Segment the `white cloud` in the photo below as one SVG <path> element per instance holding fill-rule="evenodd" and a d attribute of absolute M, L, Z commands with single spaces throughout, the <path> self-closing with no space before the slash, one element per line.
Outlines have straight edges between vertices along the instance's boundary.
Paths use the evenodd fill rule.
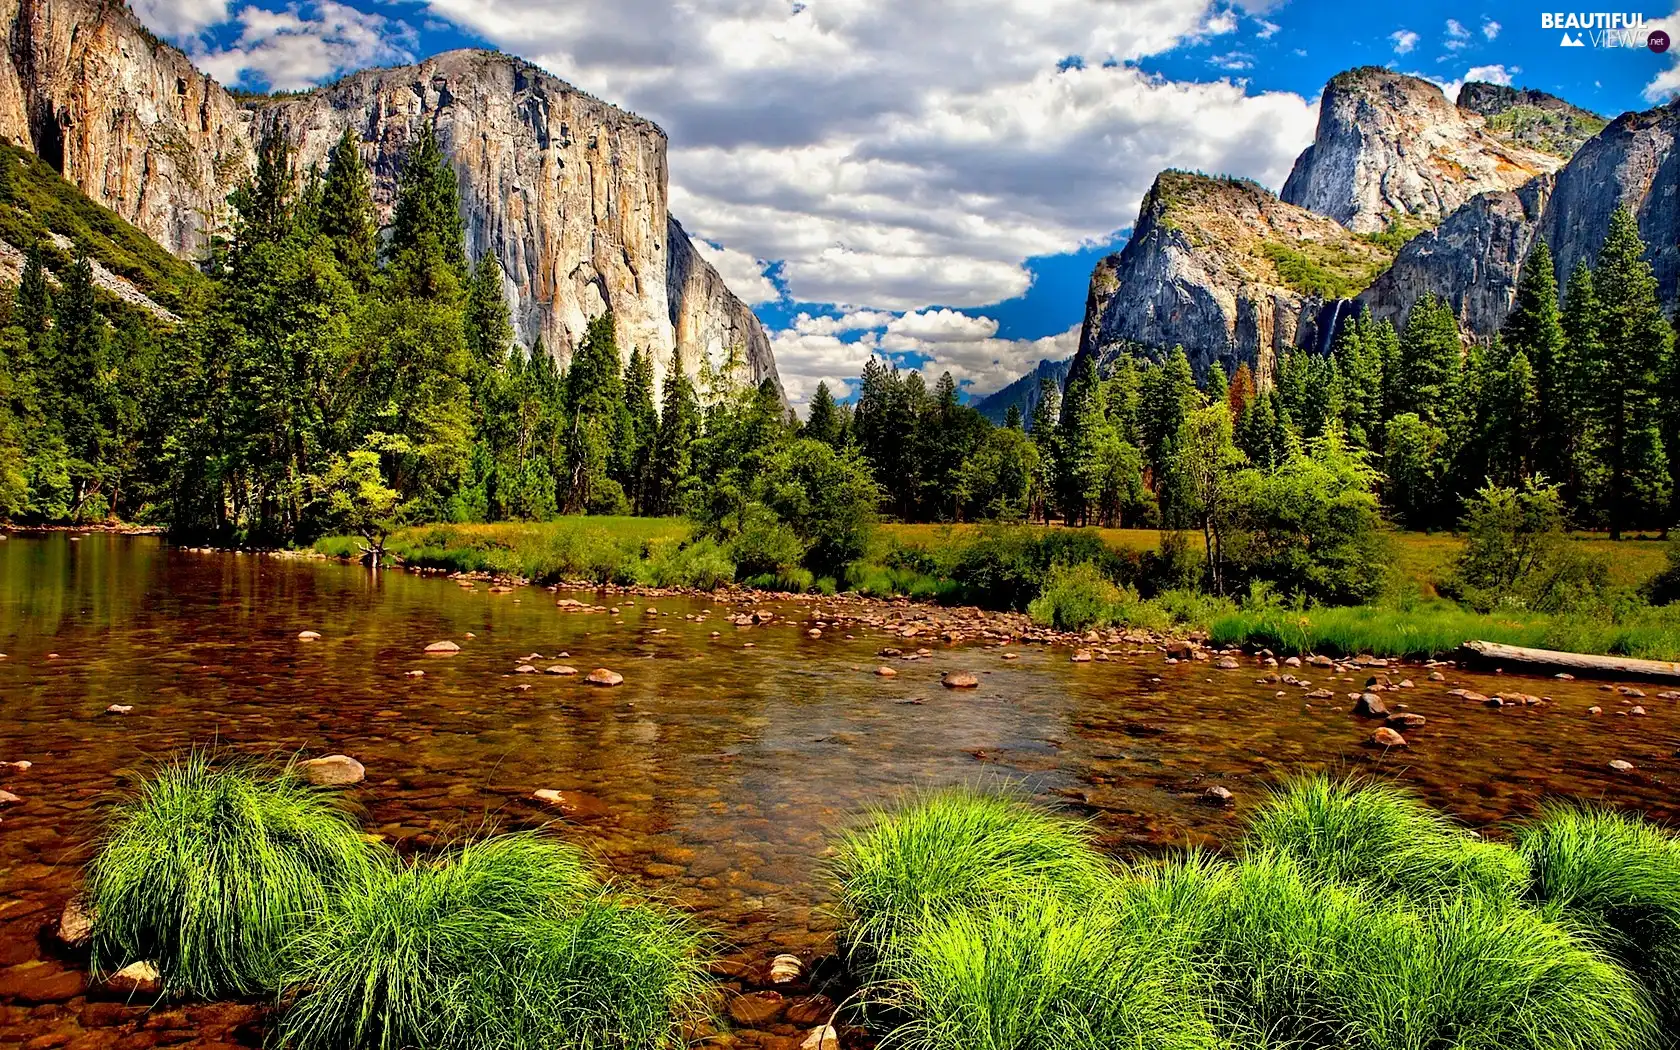
<path fill-rule="evenodd" d="M 1401 55 L 1407 54 L 1414 50 L 1420 40 L 1419 34 L 1413 31 L 1402 29 L 1390 34 L 1389 38 L 1393 45 L 1394 53 Z"/>
<path fill-rule="evenodd" d="M 1489 41 L 1495 40 L 1502 28 L 1501 24 L 1497 21 L 1490 19 L 1485 19 L 1481 27 L 1481 31 L 1486 39 Z"/>
<path fill-rule="evenodd" d="M 1461 23 L 1455 19 L 1447 19 L 1445 25 L 1445 35 L 1444 39 L 1445 47 L 1450 51 L 1455 51 L 1468 46 L 1468 41 L 1471 35 L 1470 31 Z"/>
<path fill-rule="evenodd" d="M 1672 47 L 1667 56 L 1669 64 L 1648 83 L 1643 90 L 1645 100 L 1656 105 L 1680 97 L 1680 51 Z M 1668 31 L 1671 39 L 1680 38 L 1680 7 L 1664 18 L 1654 20 L 1647 25 L 1650 30 L 1661 29 Z"/>
<path fill-rule="evenodd" d="M 241 29 L 239 37 L 229 46 L 217 49 L 191 48 L 193 62 L 223 83 L 239 83 L 247 73 L 257 74 L 273 91 L 307 88 L 344 72 L 372 65 L 411 61 L 418 36 L 409 24 L 374 13 L 363 12 L 331 0 L 320 0 L 311 4 L 294 4 L 274 12 L 251 5 L 240 10 L 236 17 Z"/>
<path fill-rule="evenodd" d="M 784 0 L 710 0 L 672 18 L 667 0 L 619 0 L 611 4 L 556 4 L 551 0 L 429 0 L 428 10 L 597 94 L 659 122 L 670 135 L 670 207 L 692 233 L 760 260 L 780 261 L 779 278 L 796 301 L 849 303 L 901 312 L 929 306 L 978 307 L 1020 294 L 1030 286 L 1027 257 L 1072 251 L 1129 225 L 1156 171 L 1171 166 L 1241 174 L 1276 187 L 1312 134 L 1316 113 L 1308 101 L 1288 92 L 1249 95 L 1240 83 L 1174 83 L 1144 73 L 1133 60 L 1237 29 L 1244 14 L 1217 0 L 1112 0 L 1096 18 L 1089 0 L 970 0 L 957 18 L 946 0 L 827 0 L 796 11 Z M 1086 68 L 1056 69 L 1067 56 L 1081 56 Z"/>
<path fill-rule="evenodd" d="M 1513 81 L 1513 74 L 1521 71 L 1515 68 L 1509 69 L 1501 64 L 1472 67 L 1465 74 L 1463 80 L 1468 81 L 1482 81 L 1494 84 L 1509 86 Z"/>
<path fill-rule="evenodd" d="M 721 246 L 700 239 L 694 241 L 696 250 L 720 275 L 729 289 L 750 306 L 778 300 L 781 294 L 771 280 L 766 276 L 767 264 L 747 253 Z"/>
<path fill-rule="evenodd" d="M 829 335 L 883 328 L 894 320 L 895 315 L 886 311 L 858 310 L 843 313 L 839 316 L 823 315 L 814 316 L 803 312 L 798 315 L 791 326 L 792 330 L 803 335 Z"/>
<path fill-rule="evenodd" d="M 132 0 L 131 5 L 133 11 L 149 29 L 166 37 L 179 38 L 194 36 L 203 30 L 229 20 L 228 0 Z"/>
<path fill-rule="evenodd" d="M 1281 29 L 1280 25 L 1268 21 L 1264 19 L 1257 18 L 1256 21 L 1258 28 L 1255 34 L 1258 39 L 1269 39 Z"/>
<path fill-rule="evenodd" d="M 969 343 L 987 340 L 995 336 L 999 326 L 997 320 L 982 316 L 972 316 L 948 309 L 911 312 L 896 318 L 886 326 L 886 334 L 909 341 L 905 344 L 888 346 L 892 349 L 912 349 L 923 343 Z"/>

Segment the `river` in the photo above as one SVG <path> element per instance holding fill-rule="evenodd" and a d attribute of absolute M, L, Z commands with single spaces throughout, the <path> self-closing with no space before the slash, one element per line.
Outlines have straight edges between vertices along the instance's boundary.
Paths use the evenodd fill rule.
<path fill-rule="evenodd" d="M 718 935 L 736 970 L 785 951 L 812 959 L 833 947 L 821 857 L 833 828 L 912 789 L 951 784 L 1011 785 L 1092 820 L 1114 850 L 1228 842 L 1277 777 L 1319 768 L 1393 776 L 1478 827 L 1528 813 L 1546 796 L 1590 797 L 1672 820 L 1680 771 L 1680 703 L 1608 691 L 1601 684 L 1459 673 L 1437 684 L 1418 666 L 1392 672 L 1417 686 L 1383 696 L 1427 717 L 1403 751 L 1374 749 L 1346 697 L 1369 672 L 1297 671 L 1336 699 L 1306 700 L 1307 688 L 1256 681 L 1266 672 L 1250 657 L 1235 671 L 1116 646 L 1111 659 L 1073 664 L 1066 649 L 930 644 L 935 653 L 914 662 L 877 655 L 902 640 L 852 627 L 807 634 L 821 618 L 821 600 L 761 604 L 777 619 L 746 629 L 724 619 L 739 609 L 716 600 L 560 593 L 619 613 L 557 609 L 555 593 L 529 586 L 500 592 L 443 578 L 309 560 L 182 550 L 153 537 L 14 534 L 0 545 L 0 758 L 33 763 L 26 772 L 0 768 L 0 786 L 21 798 L 0 812 L 0 1043 L 43 1048 L 259 1045 L 263 1032 L 260 1006 L 214 1004 L 145 1011 L 86 993 L 81 961 L 56 952 L 41 931 L 73 893 L 106 802 L 132 770 L 180 748 L 209 746 L 255 754 L 351 754 L 367 766 L 367 781 L 349 790 L 372 831 L 412 851 L 484 829 L 553 823 L 621 879 L 677 902 Z M 1539 693 L 1550 703 L 1492 708 L 1448 694 L 1451 688 Z M 621 672 L 624 684 L 602 689 L 542 671 L 553 663 Z M 979 689 L 945 690 L 939 678 L 952 669 L 975 673 Z M 444 638 L 462 645 L 456 656 L 428 657 L 423 647 Z M 1208 805 L 1205 790 L 1218 784 L 1235 793 L 1232 807 Z M 565 793 L 565 812 L 530 797 L 543 787 Z M 538 673 L 515 673 L 533 653 Z"/>

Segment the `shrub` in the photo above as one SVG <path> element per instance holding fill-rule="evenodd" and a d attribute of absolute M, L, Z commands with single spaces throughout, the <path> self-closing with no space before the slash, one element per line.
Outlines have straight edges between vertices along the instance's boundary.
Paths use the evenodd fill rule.
<path fill-rule="evenodd" d="M 739 530 L 727 541 L 726 548 L 739 576 L 746 578 L 776 574 L 799 566 L 805 554 L 806 546 L 790 526 L 761 508 L 742 520 Z"/>
<path fill-rule="evenodd" d="M 194 752 L 157 768 L 119 805 L 87 873 L 87 893 L 97 917 L 93 950 L 94 970 L 105 971 L 142 959 L 155 962 L 167 991 L 206 998 L 276 989 L 289 944 L 346 882 L 364 878 L 373 865 L 373 853 L 351 817 L 288 768 L 276 771 L 250 762 L 214 763 L 209 754 Z"/>
<path fill-rule="evenodd" d="M 688 587 L 711 591 L 734 580 L 735 566 L 721 546 L 712 538 L 702 538 L 684 546 L 673 541 L 665 541 L 650 545 L 646 567 L 647 580 L 658 587 Z"/>
<path fill-rule="evenodd" d="M 1543 611 L 1566 611 L 1591 602 L 1609 587 L 1606 561 L 1579 552 L 1567 537 L 1564 502 L 1557 486 L 1527 478 L 1520 489 L 1488 484 L 1467 500 L 1463 526 L 1468 538 L 1445 589 L 1483 612 L 1499 607 L 1512 606 Z"/>
<path fill-rule="evenodd" d="M 1102 575 L 1095 565 L 1085 562 L 1075 565 L 1060 564 L 1053 566 L 1040 594 L 1030 603 L 1028 611 L 1034 621 L 1064 631 L 1076 631 L 1113 622 L 1115 611 L 1125 597 L 1117 586 Z"/>
<path fill-rule="evenodd" d="M 1335 780 L 1319 774 L 1287 781 L 1253 816 L 1244 844 L 1249 850 L 1289 857 L 1311 879 L 1341 883 L 1416 900 L 1444 900 L 1467 894 L 1514 901 L 1524 890 L 1527 870 L 1522 858 L 1508 846 L 1484 841 L 1395 786 L 1360 780 Z"/>
<path fill-rule="evenodd" d="M 1220 1044 L 1193 990 L 1187 959 L 1170 931 L 1118 914 L 1069 904 L 1052 893 L 1038 892 L 1019 898 L 1000 898 L 973 910 L 958 910 L 916 932 L 906 950 L 902 977 L 888 987 L 885 999 L 912 1019 L 891 1036 L 892 1044 L 921 1050 L 1060 1050 L 1127 1047 L 1139 1050 L 1211 1050 Z"/>
<path fill-rule="evenodd" d="M 929 923 L 957 911 L 1047 891 L 1076 899 L 1096 893 L 1111 877 L 1107 864 L 1090 846 L 1083 827 L 1022 802 L 965 789 L 952 789 L 916 797 L 893 811 L 876 811 L 865 824 L 842 835 L 832 865 L 846 922 L 846 945 L 864 968 L 877 971 L 903 949 L 913 935 Z"/>
<path fill-rule="evenodd" d="M 616 895 L 596 882 L 577 850 L 530 833 L 498 836 L 467 844 L 449 856 L 378 870 L 346 892 L 300 944 L 290 978 L 300 991 L 278 1028 L 280 1046 L 314 1050 L 424 1046 L 440 1050 L 509 1050 L 527 1046 L 661 1050 L 677 1045 L 676 1025 L 700 1003 L 702 984 L 697 938 L 685 922 L 663 910 Z"/>
<path fill-rule="evenodd" d="M 1554 805 L 1518 831 L 1518 847 L 1532 871 L 1532 894 L 1537 903 L 1587 926 L 1648 985 L 1653 997 L 1662 1007 L 1671 1030 L 1680 1030 L 1680 840 L 1664 829 L 1624 815 L 1578 805 Z"/>

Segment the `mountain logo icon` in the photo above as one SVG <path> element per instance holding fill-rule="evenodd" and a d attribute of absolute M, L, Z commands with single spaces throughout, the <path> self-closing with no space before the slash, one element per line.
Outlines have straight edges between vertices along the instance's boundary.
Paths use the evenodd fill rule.
<path fill-rule="evenodd" d="M 1566 31 L 1565 31 L 1560 42 L 1560 47 L 1585 47 L 1584 42 L 1578 37 L 1573 37 Z"/>

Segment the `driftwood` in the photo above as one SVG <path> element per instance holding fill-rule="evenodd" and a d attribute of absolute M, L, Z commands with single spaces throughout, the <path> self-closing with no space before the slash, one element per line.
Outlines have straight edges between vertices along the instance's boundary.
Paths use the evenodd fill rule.
<path fill-rule="evenodd" d="M 1521 647 L 1485 641 L 1467 641 L 1462 647 L 1462 657 L 1478 662 L 1520 666 L 1524 671 L 1540 671 L 1563 672 L 1580 676 L 1680 681 L 1680 663 L 1619 657 L 1591 655 Z"/>

